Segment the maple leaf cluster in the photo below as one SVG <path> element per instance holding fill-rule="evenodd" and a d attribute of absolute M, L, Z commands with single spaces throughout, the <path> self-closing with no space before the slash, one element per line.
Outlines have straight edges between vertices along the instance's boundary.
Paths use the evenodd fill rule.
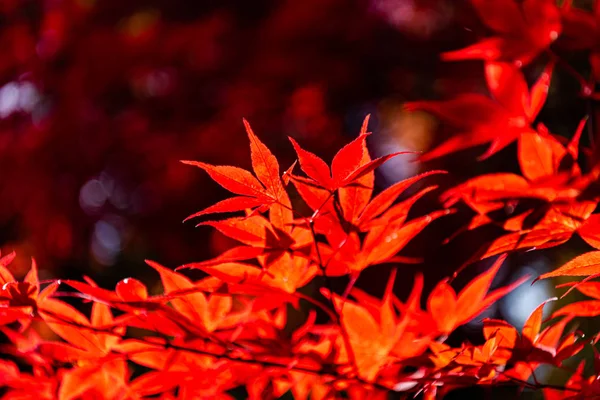
<path fill-rule="evenodd" d="M 583 129 L 593 123 L 593 115 L 583 120 L 570 140 L 564 140 L 536 120 L 548 97 L 548 87 L 557 68 L 568 68 L 552 47 L 556 41 L 590 34 L 572 27 L 583 21 L 593 26 L 595 14 L 575 8 L 568 0 L 559 5 L 549 0 L 470 1 L 491 34 L 471 46 L 442 55 L 448 61 L 482 59 L 489 95 L 465 94 L 445 101 L 419 101 L 406 104 L 408 110 L 426 110 L 457 130 L 454 135 L 425 155 L 398 153 L 372 158 L 367 147 L 368 116 L 356 138 L 340 149 L 329 164 L 290 138 L 297 162 L 284 167 L 244 120 L 253 171 L 197 161 L 182 161 L 203 171 L 233 196 L 189 216 L 239 243 L 214 258 L 169 268 L 154 261 L 145 261 L 160 278 L 163 288 L 158 294 L 133 277 L 120 280 L 113 290 L 98 286 L 93 279 L 40 281 L 35 261 L 23 279 L 15 279 L 11 270 L 14 252 L 0 259 L 0 330 L 7 340 L 1 346 L 0 381 L 5 399 L 229 399 L 241 390 L 250 399 L 278 398 L 289 392 L 297 399 L 384 399 L 392 392 L 404 397 L 442 398 L 453 389 L 472 386 L 509 386 L 522 390 L 541 390 L 546 399 L 600 397 L 600 362 L 595 348 L 600 332 L 585 338 L 576 328 L 575 319 L 600 316 L 600 237 L 600 214 L 595 213 L 600 197 L 597 184 L 600 170 L 594 151 L 579 144 Z M 430 293 L 424 293 L 424 277 L 416 274 L 410 293 L 399 299 L 393 288 L 401 269 L 393 268 L 382 296 L 375 296 L 354 286 L 365 269 L 407 261 L 398 254 L 429 225 L 455 212 L 460 205 L 471 209 L 471 219 L 452 237 L 493 224 L 502 232 L 475 253 L 470 262 L 498 256 L 493 265 L 457 291 L 450 277 L 437 282 Z M 558 284 L 568 294 L 575 290 L 592 300 L 577 301 L 555 310 L 546 322 L 542 314 L 549 299 L 538 306 L 520 327 L 498 319 L 483 319 L 483 342 L 450 345 L 449 336 L 529 278 L 492 290 L 492 283 L 510 252 L 556 247 L 576 235 L 594 249 L 537 278 L 578 277 L 582 280 Z M 417 157 L 425 161 L 479 145 L 490 145 L 480 158 L 482 162 L 515 142 L 521 173 L 491 173 L 472 178 L 438 194 L 443 206 L 416 217 L 412 206 L 439 188 L 427 180 L 449 172 L 435 169 L 398 182 L 375 195 L 375 170 L 393 157 Z M 579 40 L 578 44 L 590 53 L 591 77 L 580 80 L 583 96 L 594 102 L 597 42 Z M 539 382 L 535 371 L 542 365 L 569 371 L 571 377 L 563 386 Z M 568 362 L 590 347 L 594 349 L 593 374 L 586 374 L 584 361 L 573 371 Z M 528 86 L 521 68 L 541 58 L 546 65 L 534 83 Z M 335 291 L 331 281 L 343 276 L 348 282 L 343 291 Z M 306 311 L 299 324 L 292 323 L 291 314 Z M 191 278 L 199 270 L 203 278 Z"/>

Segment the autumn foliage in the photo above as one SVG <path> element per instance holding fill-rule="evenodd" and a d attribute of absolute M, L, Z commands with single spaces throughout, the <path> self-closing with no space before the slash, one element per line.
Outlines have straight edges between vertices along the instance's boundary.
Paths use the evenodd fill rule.
<path fill-rule="evenodd" d="M 595 347 L 600 334 L 582 335 L 574 321 L 600 315 L 600 214 L 594 213 L 600 200 L 598 142 L 591 137 L 589 148 L 579 144 L 584 131 L 594 132 L 594 115 L 588 115 L 569 139 L 551 133 L 537 117 L 546 104 L 552 76 L 562 68 L 581 84 L 581 96 L 591 103 L 599 99 L 594 87 L 600 76 L 599 45 L 600 2 L 591 10 L 576 8 L 570 1 L 536 0 L 470 0 L 490 34 L 467 47 L 442 54 L 447 62 L 478 60 L 483 64 L 488 93 L 464 93 L 446 100 L 406 102 L 406 110 L 433 113 L 453 133 L 426 154 L 403 152 L 372 158 L 366 143 L 370 134 L 368 115 L 354 140 L 342 147 L 329 163 L 290 138 L 297 162 L 283 166 L 245 120 L 252 170 L 193 161 L 182 161 L 205 172 L 231 196 L 186 218 L 212 228 L 238 243 L 217 257 L 174 267 L 147 260 L 148 267 L 161 278 L 163 292 L 155 293 L 136 278 L 123 279 L 113 288 L 100 288 L 91 278 L 40 281 L 34 260 L 27 275 L 16 280 L 10 269 L 15 253 L 0 258 L 0 330 L 7 340 L 1 346 L 0 383 L 4 399 L 226 399 L 241 395 L 254 399 L 277 398 L 290 392 L 294 399 L 383 399 L 389 396 L 439 398 L 456 389 L 473 386 L 513 388 L 515 393 L 539 390 L 546 399 L 600 397 L 600 358 Z M 535 278 L 578 277 L 558 285 L 568 297 L 574 290 L 589 298 L 555 309 L 547 320 L 542 312 L 551 298 L 539 305 L 521 327 L 500 319 L 483 319 L 483 342 L 451 345 L 447 337 L 526 281 L 527 277 L 498 288 L 491 285 L 508 254 L 548 248 L 568 242 L 575 235 L 591 248 L 561 267 Z M 449 247 L 458 236 L 492 224 L 500 233 L 473 254 L 464 267 L 426 292 L 423 274 L 416 274 L 410 293 L 396 294 L 394 284 L 403 273 L 401 264 L 420 261 L 403 255 L 401 251 L 427 227 L 458 212 L 459 207 L 469 211 L 462 227 L 445 241 Z M 375 170 L 396 156 L 427 161 L 483 145 L 479 163 L 510 147 L 515 141 L 520 173 L 496 172 L 479 175 L 442 191 L 432 180 L 453 172 L 432 169 L 375 192 Z M 366 268 L 379 269 L 383 263 L 394 267 L 380 278 L 388 283 L 382 296 L 375 296 L 355 286 Z M 588 78 L 571 67 L 555 48 L 588 52 L 591 71 Z M 459 288 L 453 281 L 470 263 L 496 256 L 492 266 Z M 563 385 L 538 381 L 536 371 L 541 365 L 564 370 L 571 376 Z M 441 206 L 416 216 L 412 206 L 433 192 Z M 535 81 L 527 83 L 522 70 L 534 62 L 543 64 Z M 573 370 L 564 363 L 592 349 L 594 354 Z M 345 277 L 344 290 L 336 290 L 331 281 Z M 301 323 L 288 317 L 304 309 Z"/>

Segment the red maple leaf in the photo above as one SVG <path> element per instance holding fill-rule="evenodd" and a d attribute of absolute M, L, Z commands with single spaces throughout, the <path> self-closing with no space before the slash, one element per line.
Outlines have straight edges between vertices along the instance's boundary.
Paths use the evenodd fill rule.
<path fill-rule="evenodd" d="M 552 63 L 547 66 L 533 86 L 529 90 L 521 71 L 513 65 L 503 62 L 487 62 L 485 66 L 487 83 L 492 98 L 479 94 L 463 94 L 447 101 L 421 101 L 405 103 L 407 110 L 423 110 L 433 114 L 457 130 L 457 133 L 437 147 L 420 157 L 423 162 L 468 148 L 489 143 L 489 147 L 479 159 L 483 160 L 498 152 L 525 134 L 532 132 L 531 125 L 545 103 L 553 69 Z"/>
<path fill-rule="evenodd" d="M 513 62 L 519 66 L 529 63 L 559 37 L 561 30 L 561 18 L 559 9 L 554 0 L 527 0 L 523 1 L 507 0 L 470 0 L 483 22 L 493 31 L 493 35 L 463 49 L 447 52 L 441 55 L 444 60 L 458 60 L 479 59 L 489 61 L 506 61 Z"/>

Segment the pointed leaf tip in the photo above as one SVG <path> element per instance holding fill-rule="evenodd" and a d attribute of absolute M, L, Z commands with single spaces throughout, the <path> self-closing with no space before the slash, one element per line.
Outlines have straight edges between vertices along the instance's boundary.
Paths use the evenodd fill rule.
<path fill-rule="evenodd" d="M 367 134 L 368 124 L 370 120 L 371 115 L 370 113 L 366 115 L 364 120 L 360 131 L 360 135 L 364 135 Z"/>

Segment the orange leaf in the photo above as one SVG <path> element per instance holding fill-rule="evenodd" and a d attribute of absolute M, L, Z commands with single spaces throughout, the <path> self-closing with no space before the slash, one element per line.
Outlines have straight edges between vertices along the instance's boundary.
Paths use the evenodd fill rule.
<path fill-rule="evenodd" d="M 528 100 L 529 94 L 527 84 L 520 69 L 512 63 L 506 62 L 485 62 L 485 68 L 486 80 L 491 93 L 495 99 L 515 115 L 525 115 L 525 107 L 528 106 Z"/>
<path fill-rule="evenodd" d="M 587 300 L 568 304 L 560 309 L 553 313 L 552 317 L 562 316 L 585 317 L 594 317 L 600 315 L 600 301 L 596 300 Z"/>
<path fill-rule="evenodd" d="M 600 214 L 594 214 L 588 217 L 577 231 L 583 240 L 596 249 L 600 249 Z"/>
<path fill-rule="evenodd" d="M 600 251 L 592 251 L 579 256 L 570 261 L 554 271 L 540 275 L 539 279 L 543 279 L 560 276 L 583 276 L 594 275 L 600 273 Z"/>
<path fill-rule="evenodd" d="M 531 181 L 533 181 L 553 176 L 557 172 L 561 161 L 567 151 L 556 139 L 549 135 L 544 135 L 534 131 L 530 131 L 521 135 L 518 142 L 518 149 L 519 165 L 524 176 Z"/>
<path fill-rule="evenodd" d="M 440 281 L 429 295 L 427 303 L 427 308 L 436 324 L 439 331 L 445 333 L 449 333 L 456 327 L 457 315 L 456 311 L 457 303 L 457 298 L 456 293 L 452 287 L 445 281 Z"/>
<path fill-rule="evenodd" d="M 402 192 L 415 183 L 428 176 L 435 174 L 444 174 L 448 172 L 444 171 L 438 170 L 433 170 L 415 176 L 396 183 L 379 193 L 365 208 L 360 217 L 361 221 L 367 221 L 373 219 L 388 209 Z"/>
<path fill-rule="evenodd" d="M 234 193 L 245 196 L 256 197 L 268 200 L 264 189 L 259 181 L 249 172 L 241 168 L 230 166 L 215 166 L 196 161 L 184 161 L 182 163 L 198 167 L 206 171 L 210 177 L 226 189 Z"/>
<path fill-rule="evenodd" d="M 366 140 L 367 134 L 361 134 L 351 142 L 340 149 L 334 157 L 332 161 L 331 170 L 334 182 L 336 186 L 345 181 L 345 179 L 362 165 L 364 165 L 364 154 L 366 150 Z"/>
<path fill-rule="evenodd" d="M 290 137 L 289 139 L 293 146 L 297 154 L 301 169 L 312 179 L 326 189 L 331 189 L 333 186 L 333 180 L 332 180 L 329 168 L 323 160 L 314 154 L 301 148 L 295 140 Z"/>
<path fill-rule="evenodd" d="M 498 258 L 494 263 L 491 268 L 474 279 L 458 294 L 456 310 L 457 315 L 459 315 L 461 319 L 469 320 L 483 311 L 482 307 L 486 305 L 485 299 L 491 284 L 499 269 L 502 265 L 506 258 L 506 254 Z"/>
<path fill-rule="evenodd" d="M 404 225 L 394 224 L 373 227 L 368 233 L 365 239 L 362 252 L 365 256 L 367 260 L 367 264 L 372 265 L 384 262 L 398 253 L 402 248 L 428 225 L 435 220 L 450 213 L 448 210 L 441 210 L 413 220 Z"/>
<path fill-rule="evenodd" d="M 11 272 L 6 268 L 14 259 L 17 253 L 13 252 L 9 254 L 0 258 L 0 285 L 11 282 L 15 282 L 15 279 Z"/>
<path fill-rule="evenodd" d="M 274 225 L 281 229 L 288 230 L 290 229 L 289 225 L 293 219 L 290 200 L 281 180 L 279 173 L 280 168 L 277 160 L 271 152 L 258 138 L 252 130 L 248 122 L 244 119 L 243 121 L 250 141 L 251 155 L 253 170 L 260 181 L 265 187 L 268 194 L 276 200 L 270 207 L 270 219 Z"/>
<path fill-rule="evenodd" d="M 196 217 L 213 213 L 225 213 L 239 211 L 260 206 L 264 204 L 264 199 L 252 197 L 240 196 L 229 198 L 221 201 L 205 209 L 195 213 L 187 217 L 184 222 Z"/>

